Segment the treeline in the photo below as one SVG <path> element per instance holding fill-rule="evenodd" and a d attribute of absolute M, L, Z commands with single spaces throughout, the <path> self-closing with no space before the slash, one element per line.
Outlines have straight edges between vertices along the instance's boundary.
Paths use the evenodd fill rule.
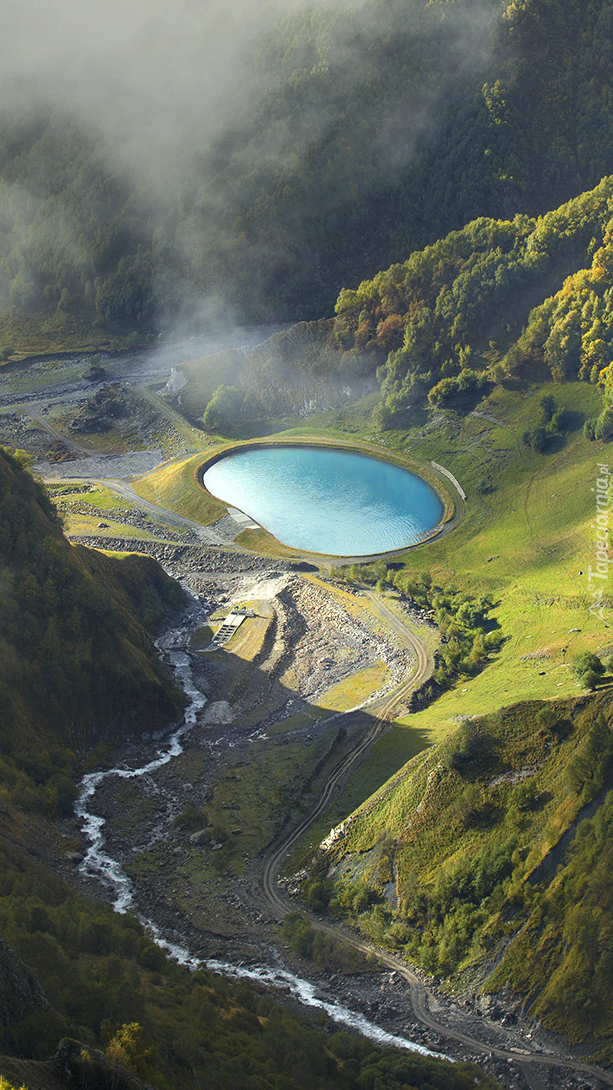
<path fill-rule="evenodd" d="M 304 893 L 329 912 L 352 920 L 378 942 L 402 951 L 430 972 L 454 978 L 459 988 L 466 978 L 473 993 L 477 980 L 485 993 L 505 992 L 507 1002 L 522 1002 L 533 1016 L 574 1043 L 584 1042 L 608 1063 L 613 1055 L 611 961 L 608 938 L 611 926 L 613 794 L 609 790 L 613 759 L 613 708 L 609 694 L 603 693 L 582 704 L 525 702 L 464 723 L 451 738 L 414 759 L 345 822 L 345 836 L 328 849 L 315 855 Z M 327 880 L 330 864 L 344 860 L 342 879 Z M 395 900 L 390 901 L 389 883 L 394 882 Z"/>
<path fill-rule="evenodd" d="M 196 311 L 203 297 L 225 298 L 244 319 L 309 320 L 330 312 L 341 287 L 369 276 L 478 217 L 531 218 L 591 187 L 612 171 L 613 0 L 511 0 L 462 0 L 456 4 L 370 0 L 357 11 L 312 11 L 289 16 L 266 33 L 252 59 L 260 84 L 253 103 L 243 103 L 213 149 L 189 148 L 196 165 L 161 202 L 113 169 L 98 135 L 48 107 L 3 116 L 0 122 L 0 292 L 16 313 L 44 312 L 69 317 L 76 314 L 92 325 L 147 339 L 154 331 Z M 381 336 L 393 339 L 394 321 Z M 514 280 L 512 268 L 500 274 Z"/>
<path fill-rule="evenodd" d="M 511 220 L 478 219 L 353 288 L 340 291 L 335 320 L 296 326 L 247 353 L 238 385 L 219 387 L 205 411 L 205 426 L 224 428 L 245 420 L 293 410 L 302 385 L 314 394 L 318 382 L 332 381 L 351 400 L 378 382 L 382 394 L 372 416 L 380 429 L 406 424 L 413 409 L 427 407 L 468 412 L 495 384 L 515 379 L 589 382 L 601 387 L 604 407 L 598 418 L 585 424 L 586 437 L 610 439 L 613 435 L 613 179 L 607 176 L 597 187 L 540 218 L 517 215 Z M 559 411 L 554 400 L 542 403 L 540 417 L 524 437 L 527 444 L 542 454 L 577 423 L 571 413 Z"/>
<path fill-rule="evenodd" d="M 441 644 L 435 655 L 435 668 L 431 679 L 414 694 L 412 706 L 416 709 L 432 700 L 459 676 L 473 676 L 481 671 L 489 659 L 503 644 L 505 637 L 497 621 L 490 615 L 497 605 L 489 595 L 476 596 L 470 592 L 462 591 L 452 584 L 441 586 L 433 581 L 430 574 L 397 569 L 381 560 L 370 565 L 353 565 L 331 569 L 332 577 L 350 582 L 374 584 L 382 591 L 388 586 L 396 589 L 411 608 L 421 612 L 435 624 L 441 635 Z"/>
<path fill-rule="evenodd" d="M 183 600 L 180 585 L 168 577 L 153 559 L 133 556 L 117 561 L 79 546 L 72 548 L 63 536 L 59 519 L 47 495 L 17 457 L 0 448 L 0 722 L 0 790 L 18 805 L 62 813 L 70 810 L 75 788 L 72 776 L 76 750 L 108 738 L 164 727 L 177 719 L 185 699 L 161 664 L 146 629 L 153 631 L 165 615 Z"/>
<path fill-rule="evenodd" d="M 356 290 L 344 290 L 339 297 L 333 339 L 350 355 L 368 355 L 381 383 L 382 399 L 377 411 L 378 422 L 385 426 L 420 404 L 461 406 L 479 398 L 488 381 L 494 383 L 511 376 L 549 377 L 556 381 L 578 378 L 598 383 L 611 355 L 611 214 L 612 180 L 608 177 L 595 189 L 537 220 L 519 214 L 509 221 L 478 219 L 359 286 Z"/>
<path fill-rule="evenodd" d="M 323 1029 L 277 1004 L 266 991 L 244 982 L 234 983 L 203 968 L 193 973 L 168 960 L 135 918 L 75 896 L 62 882 L 12 848 L 0 847 L 0 931 L 9 946 L 31 967 L 51 1007 L 46 1012 L 38 1006 L 0 1027 L 0 1053 L 40 1060 L 54 1054 L 60 1037 L 72 1038 L 72 1048 L 64 1049 L 65 1066 L 74 1074 L 70 1084 L 96 1085 L 96 1050 L 103 1053 L 116 1078 L 109 1083 L 116 1086 L 124 1068 L 157 1090 L 182 1090 L 200 1085 L 215 1090 L 371 1090 L 380 1085 L 399 1090 L 408 1085 L 419 1090 L 466 1090 L 476 1086 L 494 1090 L 494 1084 L 475 1065 L 447 1063 L 381 1047 L 328 1026 Z"/>

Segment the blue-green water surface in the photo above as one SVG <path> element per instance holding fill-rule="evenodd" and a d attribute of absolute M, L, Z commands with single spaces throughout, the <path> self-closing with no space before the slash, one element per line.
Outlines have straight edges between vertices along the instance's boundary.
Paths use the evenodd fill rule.
<path fill-rule="evenodd" d="M 339 556 L 364 556 L 398 549 L 419 542 L 440 522 L 444 509 L 440 497 L 423 479 L 396 465 L 354 453 L 302 446 L 252 449 L 220 459 L 205 472 L 203 482 L 208 491 L 218 498 L 242 511 L 286 545 L 304 550 Z"/>

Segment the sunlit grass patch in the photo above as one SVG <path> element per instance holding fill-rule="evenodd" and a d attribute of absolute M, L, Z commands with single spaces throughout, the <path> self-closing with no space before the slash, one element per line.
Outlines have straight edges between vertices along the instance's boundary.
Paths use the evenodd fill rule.
<path fill-rule="evenodd" d="M 188 457 L 171 461 L 159 467 L 151 473 L 135 479 L 131 483 L 137 494 L 148 501 L 205 525 L 214 522 L 226 514 L 228 507 L 215 498 L 202 487 L 199 472 L 203 459 L 202 452 Z"/>
<path fill-rule="evenodd" d="M 272 615 L 256 616 L 252 618 L 246 617 L 234 634 L 225 646 L 228 651 L 247 662 L 251 662 L 260 651 L 267 631 L 272 620 Z"/>
<path fill-rule="evenodd" d="M 134 504 L 120 496 L 106 487 L 101 485 L 97 485 L 89 491 L 80 495 L 78 494 L 71 496 L 69 492 L 57 497 L 64 500 L 68 503 L 72 503 L 85 502 L 89 505 L 97 507 L 103 510 L 114 508 L 119 508 L 125 510 L 134 510 Z"/>
<path fill-rule="evenodd" d="M 65 533 L 71 536 L 79 535 L 94 536 L 104 539 L 105 537 L 131 539 L 143 541 L 150 541 L 157 540 L 156 535 L 147 530 L 110 519 L 105 519 L 105 527 L 99 527 L 100 520 L 99 516 L 75 514 L 65 511 L 63 519 Z"/>
<path fill-rule="evenodd" d="M 236 538 L 236 544 L 251 551 L 264 555 L 274 557 L 294 557 L 300 554 L 301 550 L 287 546 L 278 541 L 266 530 L 261 527 L 257 529 L 252 528 L 241 531 Z"/>
<path fill-rule="evenodd" d="M 383 687 L 389 679 L 390 673 L 386 663 L 381 661 L 372 666 L 356 672 L 345 678 L 318 696 L 317 701 L 318 707 L 335 711 L 345 710 L 358 705 L 379 689 Z"/>

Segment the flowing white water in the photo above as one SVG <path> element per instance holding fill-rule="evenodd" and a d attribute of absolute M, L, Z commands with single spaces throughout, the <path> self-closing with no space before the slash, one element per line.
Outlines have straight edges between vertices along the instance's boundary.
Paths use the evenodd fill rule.
<path fill-rule="evenodd" d="M 305 1005 L 322 1009 L 335 1021 L 343 1024 L 380 1044 L 398 1047 L 425 1055 L 454 1062 L 451 1057 L 431 1050 L 407 1039 L 387 1032 L 371 1022 L 362 1015 L 332 1000 L 319 997 L 315 985 L 287 971 L 278 968 L 234 966 L 228 963 L 211 959 L 206 962 L 208 968 L 227 975 L 255 981 L 286 990 Z"/>
<path fill-rule="evenodd" d="M 80 795 L 74 810 L 82 822 L 82 829 L 90 843 L 80 868 L 82 872 L 101 881 L 109 891 L 111 902 L 116 911 L 123 913 L 132 907 L 134 896 L 132 884 L 120 864 L 105 851 L 104 818 L 94 813 L 90 808 L 98 787 L 109 777 L 128 779 L 148 774 L 168 763 L 184 750 L 180 739 L 195 726 L 197 716 L 207 699 L 193 684 L 189 656 L 182 650 L 170 651 L 170 659 L 175 673 L 182 683 L 189 701 L 182 724 L 157 751 L 153 759 L 136 768 L 120 767 L 87 774 L 82 778 Z M 334 1020 L 382 1045 L 392 1045 L 422 1054 L 444 1059 L 450 1058 L 404 1038 L 389 1033 L 369 1021 L 362 1015 L 332 1000 L 319 997 L 311 983 L 283 969 L 264 966 L 248 968 L 214 960 L 203 962 L 192 955 L 187 948 L 171 942 L 165 938 L 155 922 L 139 914 L 140 921 L 149 931 L 154 942 L 179 963 L 193 970 L 204 965 L 211 970 L 239 978 L 249 979 L 287 990 L 304 1005 L 324 1010 Z M 185 640 L 185 628 L 166 635 L 158 645 L 168 651 L 173 644 Z"/>
<path fill-rule="evenodd" d="M 130 779 L 151 773 L 181 754 L 183 750 L 181 737 L 195 726 L 197 715 L 206 702 L 206 698 L 195 686 L 192 678 L 189 655 L 183 650 L 170 650 L 174 644 L 185 643 L 186 631 L 184 627 L 167 633 L 157 646 L 170 651 L 170 660 L 175 674 L 180 681 L 189 701 L 181 725 L 157 751 L 153 759 L 136 768 L 122 767 L 86 774 L 81 781 L 81 792 L 74 811 L 82 822 L 82 831 L 90 842 L 80 869 L 84 873 L 101 881 L 110 890 L 111 902 L 115 910 L 122 913 L 129 909 L 133 901 L 133 886 L 120 864 L 104 851 L 105 839 L 104 833 L 105 819 L 89 810 L 89 805 L 100 785 L 108 778 Z M 203 614 L 202 608 L 194 604 L 201 618 Z M 150 928 L 151 922 L 143 920 Z"/>

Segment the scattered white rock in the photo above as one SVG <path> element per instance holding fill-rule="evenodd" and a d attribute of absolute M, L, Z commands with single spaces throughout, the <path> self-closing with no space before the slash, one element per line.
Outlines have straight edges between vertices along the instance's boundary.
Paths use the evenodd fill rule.
<path fill-rule="evenodd" d="M 209 704 L 202 715 L 202 722 L 206 725 L 223 725 L 232 723 L 235 718 L 229 703 L 226 699 Z"/>

